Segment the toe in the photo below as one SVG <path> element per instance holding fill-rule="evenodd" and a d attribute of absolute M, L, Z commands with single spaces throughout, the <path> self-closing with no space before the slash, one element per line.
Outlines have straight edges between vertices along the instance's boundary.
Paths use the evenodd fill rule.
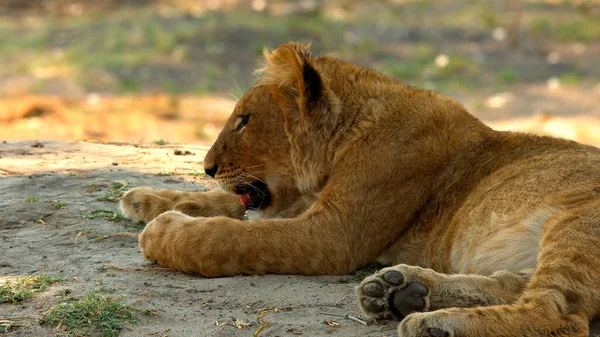
<path fill-rule="evenodd" d="M 397 286 L 403 283 L 404 279 L 404 275 L 397 271 L 393 270 L 388 272 L 387 272 L 383 275 L 383 279 L 388 283 L 392 285 Z"/>
<path fill-rule="evenodd" d="M 385 294 L 385 290 L 386 290 L 384 286 L 378 282 L 368 282 L 370 283 L 366 283 L 363 287 L 363 290 L 366 295 L 374 297 L 381 297 Z"/>
<path fill-rule="evenodd" d="M 380 300 L 372 298 L 365 298 L 362 302 L 363 305 L 365 309 L 374 314 L 383 312 L 386 308 L 384 302 Z"/>

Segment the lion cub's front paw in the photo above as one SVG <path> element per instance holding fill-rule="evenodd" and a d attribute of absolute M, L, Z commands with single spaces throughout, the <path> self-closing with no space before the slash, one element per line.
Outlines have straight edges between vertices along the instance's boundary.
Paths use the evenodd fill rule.
<path fill-rule="evenodd" d="M 156 190 L 146 187 L 138 187 L 127 192 L 123 197 L 120 202 L 121 209 L 124 215 L 125 215 L 135 222 L 142 221 L 149 221 L 153 219 L 161 213 L 157 206 L 159 202 L 155 194 Z"/>
<path fill-rule="evenodd" d="M 177 260 L 177 246 L 183 244 L 181 236 L 186 234 L 181 228 L 186 220 L 193 218 L 176 211 L 169 211 L 160 215 L 146 225 L 145 229 L 141 233 L 138 238 L 138 244 L 142 251 L 142 255 L 147 259 L 151 261 L 155 261 L 164 266 L 176 268 L 173 262 Z"/>
<path fill-rule="evenodd" d="M 364 279 L 355 289 L 359 300 L 359 304 L 363 312 L 372 317 L 377 318 L 395 318 L 401 320 L 409 314 L 416 312 L 428 311 L 430 307 L 430 286 L 427 277 L 423 278 L 425 269 L 417 267 L 405 265 L 398 265 L 393 267 L 385 268 L 375 274 Z"/>
<path fill-rule="evenodd" d="M 445 310 L 436 311 L 427 313 L 415 313 L 410 315 L 399 324 L 398 329 L 398 333 L 399 337 L 451 337 L 456 335 L 451 326 L 457 323 L 454 317 Z M 459 311 L 464 309 L 455 309 Z"/>

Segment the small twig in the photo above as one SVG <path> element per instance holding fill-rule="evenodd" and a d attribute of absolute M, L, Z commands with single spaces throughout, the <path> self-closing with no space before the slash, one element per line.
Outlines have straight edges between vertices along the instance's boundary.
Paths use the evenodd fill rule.
<path fill-rule="evenodd" d="M 11 317 L 0 317 L 0 321 L 11 320 L 36 320 L 38 319 L 34 317 L 24 316 L 15 316 Z"/>
<path fill-rule="evenodd" d="M 19 316 L 21 317 L 0 317 L 0 326 L 3 326 L 7 328 L 16 327 L 21 327 L 25 325 L 28 321 L 32 321 L 39 322 L 38 318 L 23 316 Z"/>
<path fill-rule="evenodd" d="M 368 322 L 358 318 L 354 316 L 348 315 L 346 315 L 346 318 L 354 321 L 366 326 L 368 325 Z"/>
<path fill-rule="evenodd" d="M 112 237 L 120 236 L 123 237 L 137 237 L 138 235 L 138 233 L 126 232 L 122 232 L 124 233 L 118 233 L 102 236 L 95 239 L 97 241 Z"/>
<path fill-rule="evenodd" d="M 168 336 L 165 334 L 171 330 L 172 329 L 168 329 L 162 332 L 159 331 L 157 332 L 147 334 L 151 336 L 158 335 L 162 337 L 163 336 Z"/>
<path fill-rule="evenodd" d="M 260 324 L 261 322 L 261 325 L 256 331 L 254 334 L 254 337 L 257 337 L 261 331 L 269 325 L 269 321 L 262 321 L 262 319 L 272 312 L 276 312 L 282 310 L 289 310 L 299 308 L 304 308 L 304 306 L 302 305 L 297 305 L 295 306 L 273 307 L 260 309 L 257 314 L 257 319 Z"/>
<path fill-rule="evenodd" d="M 364 320 L 358 318 L 354 316 L 350 315 L 337 314 L 325 312 L 321 312 L 321 314 L 339 317 L 341 317 L 352 320 L 363 325 L 368 326 L 368 322 Z"/>
<path fill-rule="evenodd" d="M 260 309 L 257 316 L 259 321 L 267 315 L 272 312 L 276 312 L 282 310 L 287 310 L 299 308 L 304 308 L 304 306 L 302 305 L 298 305 L 296 306 L 274 307 Z"/>
<path fill-rule="evenodd" d="M 38 321 L 37 319 L 30 317 L 16 317 L 14 318 L 0 318 L 0 325 L 23 326 L 22 325 L 27 321 Z"/>
<path fill-rule="evenodd" d="M 76 235 L 74 240 L 77 241 L 79 237 L 83 235 L 87 235 L 88 234 L 84 233 L 84 231 L 81 231 Z"/>
<path fill-rule="evenodd" d="M 259 326 L 259 327 L 255 332 L 253 336 L 254 337 L 258 337 L 261 331 L 265 329 L 269 324 L 268 322 L 262 322 L 261 326 Z"/>
<path fill-rule="evenodd" d="M 104 265 L 103 268 L 108 269 L 118 270 L 125 271 L 174 271 L 175 269 L 168 268 L 162 267 L 152 267 L 148 268 L 136 267 L 121 267 L 110 265 Z"/>

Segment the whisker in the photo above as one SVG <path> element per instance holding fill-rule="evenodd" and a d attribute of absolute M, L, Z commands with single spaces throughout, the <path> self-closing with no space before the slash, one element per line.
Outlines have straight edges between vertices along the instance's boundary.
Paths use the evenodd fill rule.
<path fill-rule="evenodd" d="M 248 169 L 256 167 L 264 166 L 267 164 L 260 164 L 256 165 L 245 167 L 245 169 Z"/>
<path fill-rule="evenodd" d="M 253 174 L 257 174 L 262 172 L 264 171 L 259 171 L 250 173 L 248 172 L 243 171 L 239 173 L 239 176 L 246 177 L 250 177 L 255 179 L 259 179 Z"/>
<path fill-rule="evenodd" d="M 262 172 L 266 172 L 263 170 L 261 171 L 245 172 L 243 173 L 247 176 L 249 176 L 256 177 L 253 175 L 264 173 Z"/>
<path fill-rule="evenodd" d="M 264 197 L 265 196 L 267 195 L 263 192 L 259 190 L 259 189 L 252 185 L 248 185 L 251 187 L 259 194 Z"/>
<path fill-rule="evenodd" d="M 242 173 L 261 182 L 265 184 L 266 186 L 266 182 L 263 180 L 259 178 L 252 174 L 245 172 Z"/>

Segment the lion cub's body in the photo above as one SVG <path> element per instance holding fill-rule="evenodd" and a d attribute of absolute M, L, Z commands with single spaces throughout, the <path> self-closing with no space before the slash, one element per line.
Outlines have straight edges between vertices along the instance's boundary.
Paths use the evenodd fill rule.
<path fill-rule="evenodd" d="M 432 268 L 445 273 L 455 273 L 489 275 L 499 270 L 518 272 L 535 267 L 545 223 L 563 207 L 562 195 L 571 192 L 579 193 L 592 201 L 600 196 L 592 193 L 593 188 L 597 186 L 600 175 L 600 150 L 546 138 L 518 134 L 506 133 L 497 135 L 505 139 L 505 143 L 490 146 L 478 159 L 451 173 L 457 178 L 462 174 L 467 181 L 457 181 L 450 194 L 434 196 L 430 203 L 439 205 L 439 211 L 433 207 L 429 210 L 430 214 L 422 214 L 417 226 L 412 228 L 380 257 L 380 261 L 393 264 L 402 263 Z M 454 210 L 445 214 L 441 209 Z M 469 179 L 477 180 L 469 186 Z M 455 196 L 461 191 L 467 195 Z M 515 147 L 511 150 L 510 143 Z M 485 177 L 475 177 L 480 174 Z"/>
<path fill-rule="evenodd" d="M 250 273 L 343 274 L 376 260 L 398 265 L 366 279 L 356 290 L 362 310 L 375 317 L 405 318 L 398 329 L 401 336 L 585 336 L 589 319 L 600 313 L 600 153 L 599 149 L 560 139 L 491 130 L 467 112 L 458 102 L 441 94 L 412 88 L 368 70 L 327 57 L 314 58 L 301 44 L 286 44 L 268 55 L 263 79 L 243 97 L 205 160 L 205 167 L 227 191 L 270 202 L 257 212 L 266 218 L 240 222 L 244 209 L 235 195 L 219 192 L 191 195 L 137 188 L 126 195 L 122 205 L 126 214 L 135 219 L 152 220 L 139 239 L 145 256 L 167 266 L 209 277 Z M 228 217 L 194 218 L 189 216 L 211 216 L 216 214 Z M 175 208 L 189 215 L 173 212 L 158 214 Z M 483 307 L 465 310 L 443 308 Z"/>

